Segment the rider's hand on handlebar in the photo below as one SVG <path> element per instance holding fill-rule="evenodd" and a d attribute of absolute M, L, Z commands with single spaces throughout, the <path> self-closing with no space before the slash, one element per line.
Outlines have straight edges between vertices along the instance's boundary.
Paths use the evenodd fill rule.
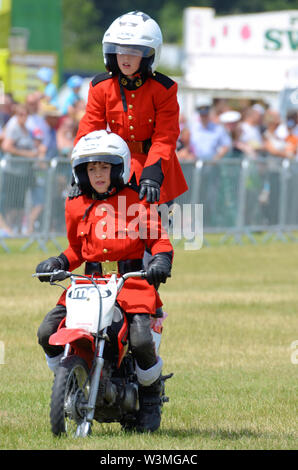
<path fill-rule="evenodd" d="M 49 277 L 45 276 L 39 277 L 40 282 L 49 282 L 52 280 L 62 280 L 66 278 L 66 276 L 63 277 L 63 273 L 58 273 L 60 274 L 55 277 L 53 275 L 54 271 L 63 270 L 65 270 L 66 267 L 64 261 L 61 257 L 57 256 L 59 257 L 51 257 L 46 260 L 45 260 L 38 264 L 36 268 L 36 273 L 49 273 Z"/>
<path fill-rule="evenodd" d="M 154 285 L 158 285 L 160 282 L 165 283 L 167 278 L 171 276 L 172 258 L 172 253 L 157 253 L 149 263 L 147 270 L 147 275 L 146 277 L 149 284 Z"/>

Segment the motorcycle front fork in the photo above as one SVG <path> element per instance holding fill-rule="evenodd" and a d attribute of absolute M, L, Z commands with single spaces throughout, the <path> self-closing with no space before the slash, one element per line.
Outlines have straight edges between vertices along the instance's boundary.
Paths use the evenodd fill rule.
<path fill-rule="evenodd" d="M 104 363 L 103 354 L 104 353 L 105 337 L 107 328 L 104 328 L 102 336 L 99 340 L 95 361 L 95 365 L 91 380 L 88 402 L 86 406 L 87 411 L 83 421 L 78 427 L 76 433 L 77 437 L 86 437 L 91 431 L 91 427 L 94 416 L 97 395 L 98 393 L 100 379 Z M 153 338 L 155 345 L 157 355 L 158 354 L 160 345 L 162 329 L 152 327 L 152 332 Z M 64 352 L 64 357 L 68 356 L 70 349 L 70 345 L 66 344 Z"/>
<path fill-rule="evenodd" d="M 70 349 L 70 344 L 66 344 L 64 350 L 63 357 L 67 357 L 69 355 Z"/>
<path fill-rule="evenodd" d="M 104 363 L 103 354 L 104 351 L 105 339 L 100 339 L 99 342 L 95 363 L 94 371 L 92 377 L 90 386 L 90 390 L 87 408 L 87 413 L 85 419 L 87 422 L 91 424 L 93 420 L 95 409 L 96 400 L 98 392 L 100 379 Z M 103 337 L 106 331 L 104 330 Z"/>
<path fill-rule="evenodd" d="M 103 331 L 102 337 L 98 343 L 94 369 L 91 380 L 88 402 L 84 408 L 87 411 L 83 421 L 78 427 L 76 433 L 76 437 L 85 437 L 90 434 L 91 430 L 91 425 L 93 420 L 95 409 L 97 395 L 99 387 L 100 378 L 104 363 L 103 355 L 105 342 L 106 328 Z M 68 356 L 70 349 L 70 345 L 66 344 L 64 351 L 64 357 Z"/>

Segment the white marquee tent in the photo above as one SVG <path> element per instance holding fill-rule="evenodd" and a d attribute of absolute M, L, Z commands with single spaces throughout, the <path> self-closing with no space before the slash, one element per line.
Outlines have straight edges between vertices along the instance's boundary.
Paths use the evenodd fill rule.
<path fill-rule="evenodd" d="M 216 98 L 245 98 L 265 101 L 272 105 L 277 105 L 280 93 L 286 86 L 293 88 L 298 87 L 298 10 L 215 17 L 215 11 L 210 8 L 191 7 L 184 10 L 184 61 L 183 65 L 184 73 L 183 79 L 179 83 L 180 95 L 183 99 L 184 112 L 188 114 L 194 106 L 194 95 L 207 94 Z"/>

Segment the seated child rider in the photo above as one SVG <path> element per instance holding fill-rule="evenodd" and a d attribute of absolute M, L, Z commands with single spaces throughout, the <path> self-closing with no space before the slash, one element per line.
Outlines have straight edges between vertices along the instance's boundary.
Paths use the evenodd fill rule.
<path fill-rule="evenodd" d="M 58 269 L 72 271 L 79 267 L 82 263 L 86 262 L 86 275 L 95 271 L 101 273 L 101 263 L 117 261 L 119 274 L 144 268 L 142 260 L 146 247 L 151 250 L 153 257 L 148 267 L 146 280 L 138 278 L 127 280 L 118 296 L 118 303 L 127 313 L 130 326 L 130 341 L 132 353 L 135 359 L 139 388 L 140 409 L 136 428 L 139 432 L 156 430 L 160 427 L 161 413 L 160 400 L 162 359 L 156 354 L 150 326 L 150 317 L 162 304 L 155 286 L 161 282 L 165 283 L 171 272 L 173 248 L 167 235 L 163 228 L 159 217 L 150 217 L 150 211 L 157 206 L 139 200 L 138 193 L 128 185 L 130 170 L 130 151 L 124 140 L 115 134 L 102 130 L 91 132 L 79 140 L 72 153 L 72 163 L 73 173 L 80 190 L 75 196 L 66 198 L 65 215 L 69 245 L 60 255 L 41 262 L 36 269 L 37 273 L 53 272 Z M 39 344 L 43 347 L 49 367 L 55 372 L 63 353 L 62 347 L 49 345 L 49 337 L 56 332 L 61 320 L 66 316 L 65 297 L 63 293 L 55 307 L 47 314 L 38 330 Z M 130 224 L 136 215 L 129 215 L 129 209 L 138 203 L 139 212 L 143 214 L 139 224 Z M 120 208 L 120 197 L 122 204 L 124 199 L 127 211 L 124 215 Z M 41 277 L 40 281 L 50 281 L 50 277 Z M 156 224 L 156 230 L 152 230 L 152 224 Z"/>

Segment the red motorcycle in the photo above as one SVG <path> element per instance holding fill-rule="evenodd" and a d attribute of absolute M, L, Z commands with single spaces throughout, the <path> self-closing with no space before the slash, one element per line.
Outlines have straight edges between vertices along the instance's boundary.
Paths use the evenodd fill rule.
<path fill-rule="evenodd" d="M 146 272 L 142 271 L 126 273 L 119 278 L 114 274 L 109 279 L 78 275 L 64 271 L 55 271 L 51 278 L 51 284 L 56 285 L 55 281 L 71 277 L 71 284 L 66 293 L 66 316 L 59 326 L 58 331 L 50 337 L 50 344 L 64 346 L 64 355 L 60 362 L 55 376 L 52 390 L 50 418 L 53 435 L 68 434 L 83 438 L 90 434 L 93 420 L 100 422 L 120 422 L 123 428 L 127 430 L 134 429 L 139 408 L 138 385 L 134 362 L 129 345 L 129 327 L 126 315 L 117 302 L 117 296 L 127 279 L 131 277 L 139 277 L 146 278 Z M 152 317 L 152 333 L 159 341 L 162 329 L 162 319 Z M 165 395 L 165 381 L 174 374 L 161 376 L 162 386 L 160 405 L 169 400 Z M 38 277 L 49 274 L 38 273 Z M 156 345 L 157 351 L 159 346 L 157 340 Z"/>

